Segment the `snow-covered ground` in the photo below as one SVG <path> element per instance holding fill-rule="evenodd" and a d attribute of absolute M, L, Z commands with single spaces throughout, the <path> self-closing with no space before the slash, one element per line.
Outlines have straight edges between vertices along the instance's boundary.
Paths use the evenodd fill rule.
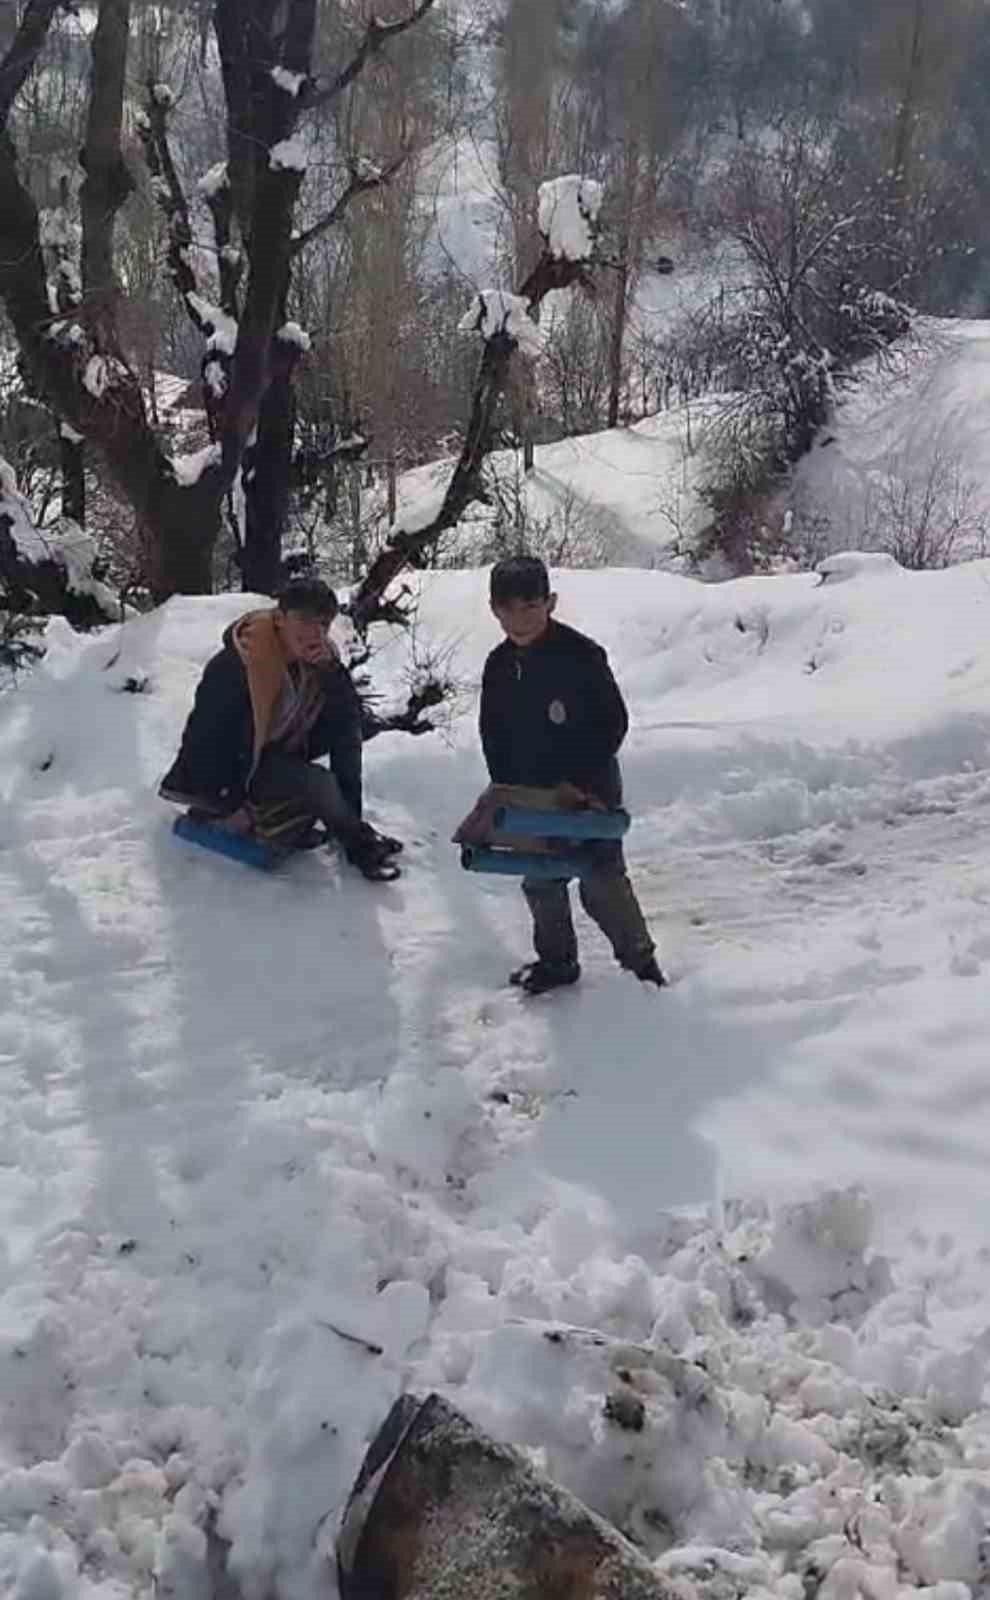
<path fill-rule="evenodd" d="M 447 838 L 483 781 L 469 697 L 447 740 L 384 736 L 367 749 L 370 813 L 409 841 L 404 878 L 375 888 L 323 856 L 302 858 L 271 879 L 176 842 L 153 786 L 173 752 L 197 673 L 244 597 L 181 601 L 89 640 L 51 625 L 47 663 L 0 699 L 0 1216 L 0 1593 L 27 1600 L 213 1596 L 207 1528 L 214 1520 L 249 1600 L 317 1600 L 334 1592 L 327 1560 L 335 1517 L 370 1437 L 401 1387 L 438 1387 L 497 1436 L 517 1443 L 712 1600 L 741 1596 L 961 1600 L 986 1592 L 990 1498 L 990 1117 L 984 980 L 990 958 L 990 563 L 919 576 L 855 558 L 829 572 L 705 587 L 664 573 L 562 573 L 562 614 L 607 644 L 634 715 L 626 765 L 633 870 L 675 985 L 659 995 L 616 971 L 593 930 L 581 927 L 587 981 L 577 991 L 526 1004 L 503 981 L 527 946 L 526 912 L 514 887 L 464 875 Z M 420 633 L 457 648 L 457 672 L 470 685 L 494 636 L 480 572 L 427 580 Z M 395 639 L 375 662 L 380 683 L 399 687 L 407 646 Z"/>

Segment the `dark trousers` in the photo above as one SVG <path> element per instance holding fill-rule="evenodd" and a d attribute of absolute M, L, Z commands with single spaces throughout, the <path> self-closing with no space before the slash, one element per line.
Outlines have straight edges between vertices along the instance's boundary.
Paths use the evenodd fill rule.
<path fill-rule="evenodd" d="M 250 785 L 249 796 L 252 803 L 262 807 L 292 802 L 303 813 L 323 823 L 328 830 L 344 840 L 355 837 L 361 830 L 361 821 L 344 798 L 336 777 L 327 768 L 274 748 L 268 748 L 263 753 Z"/>
<path fill-rule="evenodd" d="M 654 954 L 655 947 L 620 854 L 616 854 L 579 881 L 579 896 L 583 908 L 609 940 L 618 963 L 628 970 L 638 973 Z M 578 947 L 572 918 L 568 880 L 523 879 L 522 887 L 533 918 L 535 952 L 540 960 L 555 964 L 575 964 L 578 958 Z"/>

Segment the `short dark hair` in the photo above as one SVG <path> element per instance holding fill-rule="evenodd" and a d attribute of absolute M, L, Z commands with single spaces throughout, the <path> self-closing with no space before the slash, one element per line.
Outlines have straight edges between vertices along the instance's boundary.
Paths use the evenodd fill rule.
<path fill-rule="evenodd" d="M 549 574 L 545 563 L 538 557 L 521 555 L 503 559 L 494 566 L 490 575 L 490 597 L 493 604 L 505 604 L 516 600 L 529 601 L 549 600 L 551 592 Z"/>
<path fill-rule="evenodd" d="M 321 579 L 309 577 L 296 577 L 285 583 L 276 596 L 278 607 L 284 613 L 293 612 L 322 620 L 332 621 L 338 615 L 339 603 L 335 592 Z"/>

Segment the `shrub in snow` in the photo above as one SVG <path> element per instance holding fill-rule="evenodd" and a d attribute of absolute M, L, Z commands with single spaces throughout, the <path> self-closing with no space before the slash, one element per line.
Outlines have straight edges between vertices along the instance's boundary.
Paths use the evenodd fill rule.
<path fill-rule="evenodd" d="M 6 667 L 22 666 L 40 651 L 31 636 L 32 626 L 26 614 L 42 612 L 63 614 L 80 627 L 115 619 L 118 609 L 112 592 L 93 574 L 97 551 L 94 541 L 70 519 L 64 518 L 43 532 L 35 526 L 27 501 L 18 491 L 11 467 L 0 458 L 0 614 Z"/>

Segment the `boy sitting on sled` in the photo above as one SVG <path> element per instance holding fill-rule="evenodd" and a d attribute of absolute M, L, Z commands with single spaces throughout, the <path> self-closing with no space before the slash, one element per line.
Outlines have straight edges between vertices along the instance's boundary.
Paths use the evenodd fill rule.
<path fill-rule="evenodd" d="M 298 846 L 317 820 L 342 843 L 348 860 L 372 881 L 391 880 L 399 874 L 391 859 L 402 846 L 378 833 L 362 820 L 362 765 L 363 705 L 328 635 L 339 606 L 332 590 L 321 580 L 300 578 L 287 584 L 274 609 L 249 612 L 225 631 L 222 648 L 206 665 L 182 739 L 180 752 L 158 790 L 163 798 L 205 814 L 234 831 L 251 832 L 275 845 Z M 313 764 L 329 754 L 330 768 Z"/>
<path fill-rule="evenodd" d="M 617 754 L 629 726 L 626 708 L 601 646 L 553 618 L 556 603 L 545 564 L 535 557 L 513 557 L 497 563 L 490 576 L 490 605 L 507 638 L 488 656 L 483 677 L 480 724 L 483 748 L 492 784 L 555 789 L 563 806 L 598 805 L 612 810 L 622 804 L 622 786 Z M 581 905 L 609 939 L 618 963 L 644 981 L 662 987 L 665 980 L 656 960 L 654 944 L 626 871 L 621 840 L 603 840 L 585 847 L 594 854 L 595 868 L 580 880 Z M 522 886 L 533 918 L 536 959 L 512 974 L 512 982 L 532 994 L 575 983 L 581 975 L 567 879 L 524 879 Z"/>

